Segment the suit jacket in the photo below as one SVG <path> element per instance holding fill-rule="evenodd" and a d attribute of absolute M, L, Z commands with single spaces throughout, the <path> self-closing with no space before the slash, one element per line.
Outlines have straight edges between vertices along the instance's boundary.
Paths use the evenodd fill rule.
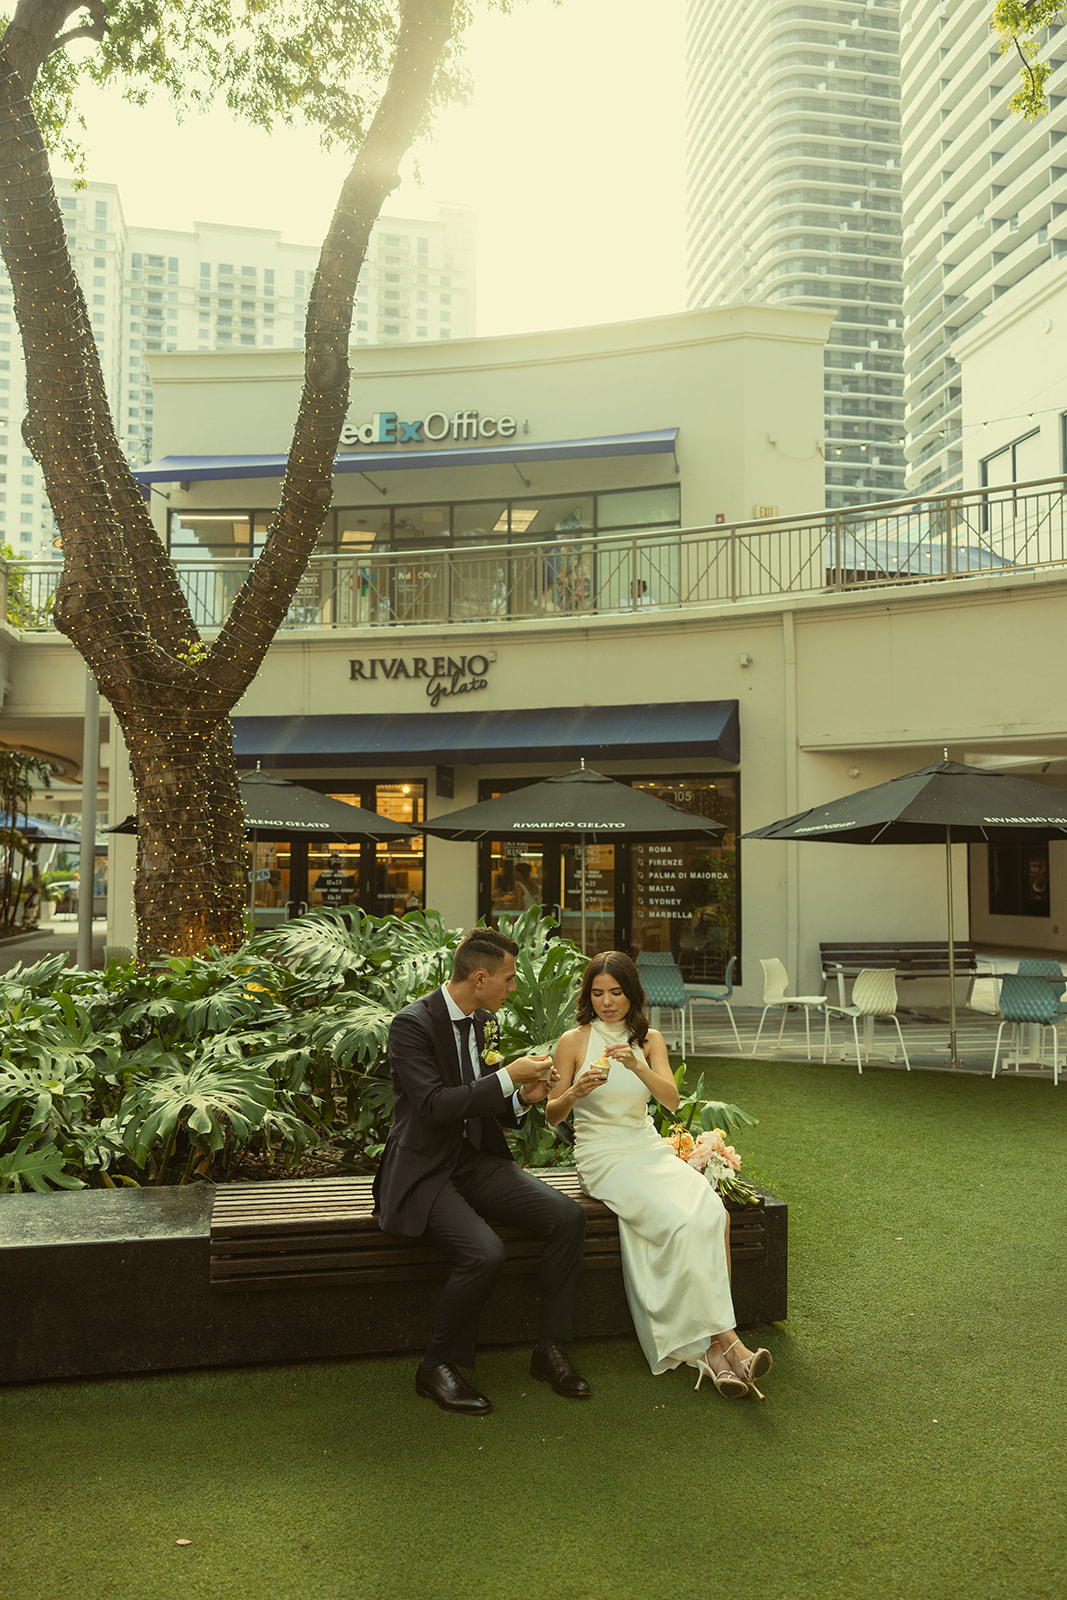
<path fill-rule="evenodd" d="M 481 1117 L 481 1149 L 486 1154 L 511 1159 L 501 1125 L 518 1126 L 509 1096 L 504 1093 L 495 1069 L 468 1085 L 462 1081 L 452 1021 L 439 988 L 408 1005 L 395 1016 L 390 1028 L 389 1050 L 394 1101 L 393 1123 L 373 1186 L 382 1229 L 412 1238 L 424 1232 L 433 1202 L 450 1175 L 460 1155 L 466 1122 L 471 1117 Z M 480 1051 L 489 1012 L 481 1009 L 474 1013 L 474 1035 Z"/>

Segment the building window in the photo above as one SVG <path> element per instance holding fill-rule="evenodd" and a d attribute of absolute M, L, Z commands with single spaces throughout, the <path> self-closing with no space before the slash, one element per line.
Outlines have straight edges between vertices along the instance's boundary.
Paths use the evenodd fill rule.
<path fill-rule="evenodd" d="M 1031 845 L 992 845 L 988 846 L 989 910 L 992 915 L 1050 917 L 1048 842 Z"/>
<path fill-rule="evenodd" d="M 1035 429 L 981 461 L 981 481 L 983 487 L 993 487 L 1027 481 L 1040 475 L 1040 452 L 1039 447 L 1040 429 Z"/>

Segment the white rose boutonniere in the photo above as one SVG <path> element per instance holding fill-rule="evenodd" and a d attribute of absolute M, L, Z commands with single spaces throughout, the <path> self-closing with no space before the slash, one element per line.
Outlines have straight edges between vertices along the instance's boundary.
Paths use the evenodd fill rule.
<path fill-rule="evenodd" d="M 496 1067 L 502 1064 L 504 1059 L 503 1055 L 499 1048 L 499 1023 L 493 1018 L 488 1018 L 484 1026 L 482 1046 L 480 1052 L 483 1063 L 489 1067 Z"/>

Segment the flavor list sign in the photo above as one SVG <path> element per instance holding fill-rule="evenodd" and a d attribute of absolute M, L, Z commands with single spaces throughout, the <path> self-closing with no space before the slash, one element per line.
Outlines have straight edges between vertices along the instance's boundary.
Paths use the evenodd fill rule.
<path fill-rule="evenodd" d="M 650 845 L 637 848 L 635 897 L 638 910 L 652 910 L 679 915 L 683 905 L 682 886 L 692 875 L 687 869 L 684 859 L 673 845 Z"/>

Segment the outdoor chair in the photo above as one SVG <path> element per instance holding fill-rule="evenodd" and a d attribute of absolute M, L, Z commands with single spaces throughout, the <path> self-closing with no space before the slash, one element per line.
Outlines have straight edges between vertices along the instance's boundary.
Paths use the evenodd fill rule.
<path fill-rule="evenodd" d="M 737 959 L 736 955 L 730 958 L 724 975 L 725 989 L 716 989 L 705 985 L 686 983 L 685 987 L 688 998 L 689 1026 L 689 1039 L 695 1051 L 695 1024 L 694 1007 L 702 1002 L 724 1007 L 729 1018 L 739 1052 L 742 1048 L 730 1001 L 733 994 L 733 972 Z"/>
<path fill-rule="evenodd" d="M 1067 1002 L 1063 1001 L 1064 992 L 1067 987 L 1067 980 L 1060 962 L 1051 958 L 1023 958 L 1018 961 L 1017 972 L 1019 976 L 1035 976 L 1054 980 L 1049 986 L 1057 1002 L 1056 1008 L 1059 1020 L 1067 1022 Z"/>
<path fill-rule="evenodd" d="M 685 983 L 681 972 L 669 952 L 642 952 L 637 955 L 636 963 L 649 1007 L 657 1011 L 667 1008 L 678 1013 L 678 1028 L 682 1055 L 686 1050 L 686 1011 L 688 1000 Z"/>
<path fill-rule="evenodd" d="M 782 1008 L 782 1019 L 778 1039 L 778 1048 L 781 1044 L 788 1008 L 792 1006 L 803 1007 L 804 1013 L 807 1047 L 807 1059 L 811 1060 L 810 1013 L 812 1009 L 822 1010 L 827 1004 L 826 996 L 797 996 L 788 994 L 789 978 L 786 968 L 778 958 L 760 959 L 764 974 L 763 1008 L 752 1054 L 756 1055 L 767 1011 L 777 1007 Z"/>
<path fill-rule="evenodd" d="M 874 1017 L 890 1018 L 896 1028 L 906 1069 L 910 1072 L 910 1064 L 896 1012 L 897 1002 L 896 974 L 893 968 L 868 969 L 858 971 L 853 986 L 851 1003 L 827 1004 L 825 1014 L 823 1062 L 827 1061 L 830 1042 L 830 1018 L 834 1015 L 849 1019 L 852 1025 L 858 1070 L 862 1075 L 863 1063 L 858 1025 L 860 1017 L 865 1019 L 864 1051 L 869 1062 L 870 1054 L 871 1031 Z"/>
<path fill-rule="evenodd" d="M 1012 1045 L 1016 1073 L 1019 1065 L 1023 1027 L 1040 1028 L 1040 1058 L 1044 1061 L 1044 1029 L 1048 1029 L 1052 1036 L 1054 1086 L 1058 1086 L 1058 1024 L 1063 1015 L 1052 985 L 1043 976 L 1023 974 L 1006 974 L 1002 977 L 999 1001 L 1001 1020 L 998 1030 L 991 1077 L 996 1077 L 1003 1029 L 1010 1024 L 1012 1028 Z"/>

